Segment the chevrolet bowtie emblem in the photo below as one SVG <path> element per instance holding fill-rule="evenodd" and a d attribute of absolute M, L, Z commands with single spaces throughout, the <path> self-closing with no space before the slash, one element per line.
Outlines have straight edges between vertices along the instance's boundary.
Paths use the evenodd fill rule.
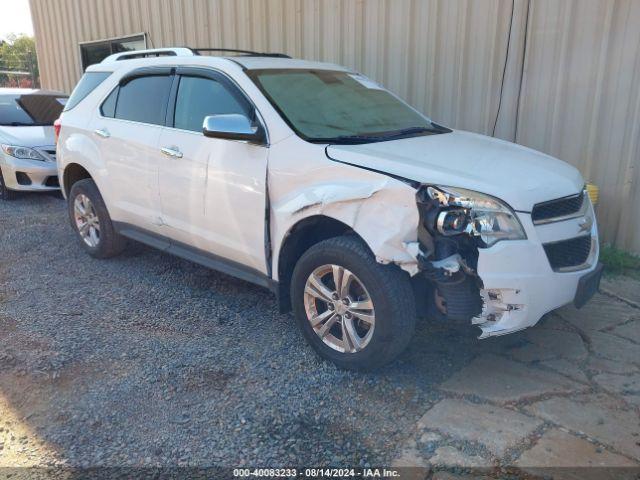
<path fill-rule="evenodd" d="M 584 218 L 580 220 L 578 224 L 580 233 L 581 232 L 590 230 L 593 224 L 593 219 L 590 217 L 584 217 Z"/>

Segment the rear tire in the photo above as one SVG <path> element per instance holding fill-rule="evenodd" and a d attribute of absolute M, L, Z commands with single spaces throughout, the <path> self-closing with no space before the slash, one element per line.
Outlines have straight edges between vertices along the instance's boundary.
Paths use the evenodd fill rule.
<path fill-rule="evenodd" d="M 7 188 L 1 171 L 0 172 L 0 199 L 6 201 L 10 201 L 15 200 L 18 194 L 14 191 Z"/>
<path fill-rule="evenodd" d="M 320 356 L 345 369 L 365 371 L 377 368 L 391 361 L 405 349 L 413 335 L 416 319 L 415 299 L 408 274 L 395 265 L 385 265 L 378 263 L 366 245 L 357 237 L 346 236 L 329 239 L 316 244 L 304 253 L 294 268 L 291 284 L 291 295 L 294 312 L 298 326 L 307 340 Z M 319 277 L 322 285 L 316 288 Z"/>
<path fill-rule="evenodd" d="M 94 181 L 90 179 L 83 179 L 73 184 L 68 199 L 68 211 L 72 227 L 85 251 L 94 258 L 104 259 L 113 257 L 120 254 L 126 246 L 126 239 L 116 232 L 103 199 Z"/>

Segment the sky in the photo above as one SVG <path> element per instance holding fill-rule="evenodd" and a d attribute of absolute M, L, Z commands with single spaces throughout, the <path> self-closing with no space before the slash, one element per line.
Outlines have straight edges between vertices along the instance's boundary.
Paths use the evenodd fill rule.
<path fill-rule="evenodd" d="M 29 35 L 33 35 L 33 28 L 32 24 L 29 4 L 29 0 L 0 0 L 0 39 L 5 39 L 9 33 L 23 33 Z"/>

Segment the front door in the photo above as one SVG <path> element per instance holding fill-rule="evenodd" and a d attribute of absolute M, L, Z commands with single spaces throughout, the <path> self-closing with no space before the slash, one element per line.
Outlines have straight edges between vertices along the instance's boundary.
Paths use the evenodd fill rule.
<path fill-rule="evenodd" d="M 205 68 L 180 67 L 173 95 L 176 101 L 170 102 L 168 126 L 160 134 L 159 148 L 162 154 L 159 164 L 159 185 L 162 219 L 167 236 L 179 242 L 266 274 L 265 241 L 266 176 L 268 148 L 241 141 L 207 138 L 202 133 L 203 119 L 210 114 L 240 114 L 252 116 L 252 105 L 233 83 L 221 74 Z"/>

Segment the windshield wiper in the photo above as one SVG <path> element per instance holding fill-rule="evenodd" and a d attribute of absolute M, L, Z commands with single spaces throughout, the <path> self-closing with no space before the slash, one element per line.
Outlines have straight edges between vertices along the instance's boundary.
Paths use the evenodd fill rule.
<path fill-rule="evenodd" d="M 388 137 L 379 136 L 357 135 L 340 135 L 342 136 L 331 137 L 311 138 L 310 141 L 320 143 L 326 143 L 349 144 L 359 144 L 376 142 L 383 141 L 388 139 Z"/>
<path fill-rule="evenodd" d="M 442 133 L 442 130 L 423 126 L 419 126 L 415 127 L 411 127 L 391 132 L 386 136 L 393 137 L 415 134 L 420 133 Z"/>
<path fill-rule="evenodd" d="M 422 126 L 417 126 L 393 131 L 385 132 L 375 135 L 343 135 L 335 137 L 312 139 L 312 141 L 317 141 L 325 143 L 360 144 L 365 143 L 381 142 L 421 133 L 431 133 L 435 134 L 444 133 L 444 130 Z"/>

